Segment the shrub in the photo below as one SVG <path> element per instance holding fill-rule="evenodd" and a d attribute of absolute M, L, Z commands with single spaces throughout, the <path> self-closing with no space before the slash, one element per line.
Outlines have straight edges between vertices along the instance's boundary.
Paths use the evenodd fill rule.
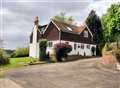
<path fill-rule="evenodd" d="M 9 63 L 9 61 L 7 53 L 2 49 L 0 49 L 0 65 L 10 64 Z"/>
<path fill-rule="evenodd" d="M 56 54 L 56 57 L 58 61 L 62 61 L 62 58 L 67 58 L 67 54 L 72 51 L 72 46 L 64 43 L 59 43 L 54 46 Z"/>
<path fill-rule="evenodd" d="M 115 55 L 116 53 L 116 57 L 118 61 L 119 63 L 120 61 L 120 49 L 118 49 L 117 51 L 116 49 Z"/>
<path fill-rule="evenodd" d="M 47 40 L 45 39 L 40 39 L 39 42 L 39 48 L 40 52 L 39 55 L 40 53 L 39 57 L 40 56 L 39 60 L 46 60 L 46 52 L 47 44 Z"/>
<path fill-rule="evenodd" d="M 109 43 L 106 43 L 102 51 L 102 54 L 104 54 L 109 51 L 114 51 L 114 47 Z"/>
<path fill-rule="evenodd" d="M 16 48 L 15 52 L 13 52 L 11 56 L 14 57 L 24 57 L 29 56 L 29 49 L 27 48 Z"/>
<path fill-rule="evenodd" d="M 103 49 L 102 53 L 104 54 L 109 51 L 111 51 L 115 54 L 118 61 L 120 62 L 120 47 L 119 49 L 120 45 L 116 46 L 118 45 L 114 42 L 115 43 L 106 43 Z"/>

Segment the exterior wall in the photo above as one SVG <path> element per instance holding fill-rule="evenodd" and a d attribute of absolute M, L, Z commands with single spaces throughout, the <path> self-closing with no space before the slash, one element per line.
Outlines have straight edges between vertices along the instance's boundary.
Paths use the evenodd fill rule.
<path fill-rule="evenodd" d="M 72 41 L 76 42 L 85 43 L 93 44 L 92 37 L 88 31 L 88 37 L 86 37 L 88 38 L 84 37 L 84 32 L 83 34 L 84 30 L 81 34 L 76 34 L 65 32 L 61 32 L 61 40 L 69 41 L 73 42 Z"/>
<path fill-rule="evenodd" d="M 38 27 L 39 26 L 35 25 L 33 30 L 33 34 L 32 38 L 33 36 L 32 40 L 33 39 L 31 44 L 30 42 L 29 49 L 29 56 L 35 58 L 39 58 L 39 43 L 37 43 L 37 33 Z"/>
<path fill-rule="evenodd" d="M 51 41 L 59 40 L 59 31 L 53 23 L 51 22 L 48 27 L 44 34 L 44 37 L 47 38 L 48 41 L 50 41 L 53 40 Z"/>
<path fill-rule="evenodd" d="M 89 44 L 90 46 L 89 50 L 87 47 L 88 44 L 75 42 L 66 41 L 60 40 L 62 41 L 56 40 L 58 41 L 48 41 L 54 43 L 52 44 L 53 46 L 51 47 L 47 47 L 47 52 L 52 53 L 53 53 L 53 47 L 56 43 L 60 43 L 58 42 L 64 43 L 69 42 L 69 45 L 73 46 L 72 47 L 72 51 L 67 55 L 80 55 L 85 56 L 83 55 L 88 56 L 92 56 L 92 53 L 91 48 L 94 47 L 96 48 L 96 45 L 92 44 Z M 84 44 L 84 49 L 80 48 L 82 47 L 78 48 L 78 45 L 81 46 L 81 44 Z M 76 49 L 74 49 L 74 44 L 76 44 Z M 96 50 L 94 54 L 95 56 L 96 54 Z"/>
<path fill-rule="evenodd" d="M 35 43 L 37 44 L 31 44 L 29 45 L 29 49 L 30 53 L 29 51 L 29 57 L 38 58 L 39 58 L 39 43 Z"/>
<path fill-rule="evenodd" d="M 51 45 L 54 45 L 51 47 L 48 46 L 46 50 L 47 53 L 50 52 L 48 53 L 53 54 L 54 53 L 53 49 L 54 51 L 54 47 L 53 47 L 55 44 L 60 43 L 60 41 L 58 40 L 54 40 L 56 41 L 49 41 L 47 42 L 52 42 L 53 44 Z"/>

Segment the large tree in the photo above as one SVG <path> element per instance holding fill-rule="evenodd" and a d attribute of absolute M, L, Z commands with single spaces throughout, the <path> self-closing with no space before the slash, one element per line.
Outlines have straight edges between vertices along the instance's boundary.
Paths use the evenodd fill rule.
<path fill-rule="evenodd" d="M 64 22 L 70 24 L 74 24 L 74 20 L 75 21 L 73 16 L 65 16 L 67 15 L 63 12 L 60 13 L 53 17 L 53 20 L 58 20 L 56 21 Z"/>
<path fill-rule="evenodd" d="M 93 40 L 97 45 L 97 55 L 101 55 L 101 51 L 104 44 L 103 39 L 103 31 L 101 21 L 99 17 L 100 16 L 97 16 L 95 11 L 93 9 L 89 14 L 85 22 L 86 22 L 87 25 L 91 31 L 93 35 Z"/>
<path fill-rule="evenodd" d="M 101 21 L 99 17 L 100 16 L 97 16 L 95 11 L 93 9 L 89 14 L 85 22 L 86 22 L 87 25 L 90 29 L 93 35 L 93 39 L 95 43 L 100 44 L 102 41 L 103 36 L 102 38 L 103 34 L 103 33 Z"/>
<path fill-rule="evenodd" d="M 116 4 L 111 5 L 110 9 L 109 7 L 106 14 L 102 16 L 102 23 L 104 31 L 104 38 L 106 42 L 113 42 L 117 39 L 120 39 L 116 37 L 118 37 L 119 34 L 120 36 L 120 3 Z"/>

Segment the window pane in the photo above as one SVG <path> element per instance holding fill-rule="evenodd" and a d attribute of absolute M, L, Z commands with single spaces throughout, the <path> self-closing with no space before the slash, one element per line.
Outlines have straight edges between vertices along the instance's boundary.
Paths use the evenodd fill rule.
<path fill-rule="evenodd" d="M 76 44 L 74 44 L 74 50 L 76 50 Z"/>

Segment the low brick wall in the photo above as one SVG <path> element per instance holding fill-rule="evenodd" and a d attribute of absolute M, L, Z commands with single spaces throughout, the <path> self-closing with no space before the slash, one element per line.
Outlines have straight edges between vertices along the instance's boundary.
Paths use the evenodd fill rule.
<path fill-rule="evenodd" d="M 86 56 L 74 55 L 69 55 L 66 60 L 67 61 L 72 61 L 82 59 L 88 59 L 96 57 L 97 56 Z"/>

